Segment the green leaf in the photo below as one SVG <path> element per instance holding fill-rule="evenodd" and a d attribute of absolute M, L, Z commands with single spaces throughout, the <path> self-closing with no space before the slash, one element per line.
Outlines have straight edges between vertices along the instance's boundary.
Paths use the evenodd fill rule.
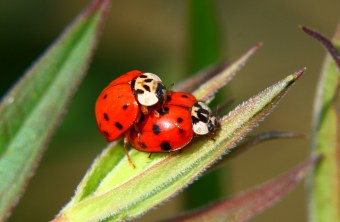
<path fill-rule="evenodd" d="M 254 217 L 259 213 L 273 205 L 285 196 L 298 185 L 300 181 L 304 178 L 309 169 L 316 163 L 319 158 L 317 157 L 313 157 L 282 175 L 256 187 L 230 198 L 214 203 L 195 211 L 183 215 L 178 217 L 163 221 L 164 222 L 218 222 L 233 222 L 246 221 Z"/>
<path fill-rule="evenodd" d="M 320 162 L 315 168 L 311 180 L 310 199 L 311 197 L 310 217 L 311 221 L 320 222 L 330 221 L 335 222 L 340 222 L 340 166 L 338 157 L 340 152 L 339 149 L 339 131 L 340 127 L 338 124 L 336 111 L 334 102 L 337 94 L 339 83 L 339 70 L 336 64 L 336 48 L 340 48 L 340 27 L 339 25 L 332 43 L 320 34 L 305 27 L 302 28 L 305 32 L 315 38 L 328 49 L 331 53 L 326 56 L 322 70 L 315 98 L 313 122 L 311 141 L 311 147 L 313 153 L 321 154 L 324 158 Z M 334 60 L 332 59 L 331 55 L 333 56 Z"/>
<path fill-rule="evenodd" d="M 133 218 L 139 216 L 165 200 L 173 196 L 188 185 L 210 166 L 233 148 L 245 135 L 271 112 L 275 106 L 290 87 L 300 76 L 304 70 L 300 70 L 294 74 L 290 75 L 283 80 L 263 91 L 242 104 L 221 119 L 221 126 L 217 131 L 214 140 L 212 140 L 202 137 L 196 139 L 185 148 L 182 153 L 157 153 L 148 158 L 148 153 L 131 150 L 130 155 L 137 168 L 131 168 L 126 157 L 122 158 L 116 165 L 106 168 L 106 174 L 104 178 L 100 171 L 101 166 L 107 166 L 110 158 L 106 155 L 111 155 L 114 149 L 123 149 L 119 146 L 114 144 L 105 151 L 93 165 L 79 186 L 73 199 L 60 213 L 54 221 L 97 221 L 101 220 L 108 221 L 113 221 Z M 91 178 L 95 178 L 95 182 L 92 183 Z M 90 188 L 83 192 L 85 187 Z M 103 178 L 99 183 L 98 178 Z M 124 151 L 116 151 L 121 153 Z"/>
<path fill-rule="evenodd" d="M 100 32 L 103 24 L 103 20 L 109 5 L 109 1 L 105 0 L 95 0 L 66 30 L 59 38 L 24 75 L 22 79 L 17 83 L 1 101 L 0 112 L 0 198 L 0 222 L 9 214 L 10 209 L 14 206 L 28 181 L 32 175 L 44 150 L 52 135 L 59 123 L 67 105 L 75 91 L 85 74 Z"/>

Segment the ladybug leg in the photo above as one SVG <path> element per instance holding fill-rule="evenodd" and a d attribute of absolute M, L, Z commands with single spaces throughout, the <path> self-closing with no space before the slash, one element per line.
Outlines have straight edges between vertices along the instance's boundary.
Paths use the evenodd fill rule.
<path fill-rule="evenodd" d="M 152 154 L 153 153 L 149 153 L 148 159 L 149 158 L 151 158 Z"/>
<path fill-rule="evenodd" d="M 148 114 L 148 110 L 147 106 L 141 105 L 140 107 L 143 114 L 146 115 Z"/>
<path fill-rule="evenodd" d="M 138 127 L 136 121 L 134 124 L 134 129 L 138 134 L 139 136 L 140 132 L 140 131 Z"/>
<path fill-rule="evenodd" d="M 208 134 L 209 139 L 210 139 L 215 142 L 215 132 L 212 132 Z"/>
<path fill-rule="evenodd" d="M 153 109 L 152 111 L 157 119 L 158 117 L 159 119 L 160 114 L 157 110 Z M 162 108 L 163 110 L 163 107 Z"/>
<path fill-rule="evenodd" d="M 132 161 L 128 152 L 127 145 L 129 143 L 128 140 L 128 135 L 130 133 L 127 133 L 127 134 L 124 138 L 124 151 L 127 157 L 128 161 L 131 167 L 132 166 L 134 168 L 136 168 Z"/>
<path fill-rule="evenodd" d="M 140 138 L 141 137 L 141 133 L 138 127 L 136 121 L 134 124 L 134 129 L 137 133 L 137 137 L 139 145 L 140 144 L 142 144 L 142 142 Z"/>

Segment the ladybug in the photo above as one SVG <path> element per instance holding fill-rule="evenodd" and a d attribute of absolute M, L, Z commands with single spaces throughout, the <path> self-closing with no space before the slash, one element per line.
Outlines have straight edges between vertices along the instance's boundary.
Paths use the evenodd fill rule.
<path fill-rule="evenodd" d="M 216 118 L 212 113 L 209 107 L 202 102 L 198 102 L 194 96 L 188 93 L 180 92 L 172 92 L 167 95 L 167 100 L 162 107 L 158 107 L 156 110 L 159 115 L 156 114 L 156 112 L 152 112 L 147 115 L 143 115 L 135 128 L 132 128 L 128 139 L 131 145 L 138 150 L 151 153 L 158 152 L 170 152 L 182 149 L 184 147 L 190 142 L 195 134 L 204 135 L 213 131 L 218 124 Z"/>
<path fill-rule="evenodd" d="M 153 106 L 163 101 L 166 96 L 166 90 L 160 78 L 154 74 L 150 73 L 145 73 L 138 70 L 133 70 L 119 77 L 111 82 L 101 93 L 96 101 L 95 112 L 96 119 L 99 130 L 109 142 L 117 139 L 127 132 L 132 125 L 137 122 L 141 114 L 141 110 L 145 115 L 148 111 L 148 107 Z"/>

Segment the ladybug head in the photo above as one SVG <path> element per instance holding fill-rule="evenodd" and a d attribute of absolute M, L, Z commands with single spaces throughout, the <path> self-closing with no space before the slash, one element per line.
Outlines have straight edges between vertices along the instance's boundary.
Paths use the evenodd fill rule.
<path fill-rule="evenodd" d="M 138 102 L 142 105 L 147 106 L 152 106 L 163 101 L 166 96 L 166 90 L 161 80 L 157 75 L 150 73 L 144 73 L 144 74 L 136 78 L 132 86 Z"/>
<path fill-rule="evenodd" d="M 193 125 L 193 130 L 195 134 L 201 135 L 205 135 L 210 133 L 213 132 L 218 124 L 217 118 L 214 116 L 211 110 L 205 103 L 201 102 L 196 102 L 193 106 L 191 112 L 192 121 Z"/>

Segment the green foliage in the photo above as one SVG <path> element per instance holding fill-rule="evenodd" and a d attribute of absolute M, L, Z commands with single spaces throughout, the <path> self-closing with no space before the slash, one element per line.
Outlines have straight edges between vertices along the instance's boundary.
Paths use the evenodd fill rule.
<path fill-rule="evenodd" d="M 78 18 L 33 66 L 6 96 L 2 99 L 0 110 L 0 188 L 0 221 L 4 219 L 9 213 L 14 204 L 18 201 L 19 197 L 38 163 L 44 149 L 60 121 L 65 109 L 86 71 L 101 28 L 104 16 L 108 6 L 108 1 L 94 1 L 92 5 Z"/>
<path fill-rule="evenodd" d="M 120 143 L 112 142 L 96 159 L 79 185 L 73 198 L 53 221 L 113 221 L 131 219 L 139 216 L 178 193 L 216 164 L 219 159 L 232 157 L 262 141 L 276 137 L 295 137 L 299 134 L 274 132 L 257 136 L 241 144 L 240 141 L 272 111 L 294 82 L 300 77 L 304 70 L 300 70 L 256 95 L 237 107 L 227 115 L 221 118 L 220 125 L 213 140 L 206 137 L 195 138 L 181 153 L 160 153 L 151 155 L 134 150 L 128 152 L 137 168 L 131 168 Z M 110 0 L 94 0 L 88 9 L 79 16 L 2 100 L 0 106 L 0 221 L 5 220 L 13 206 L 17 202 L 55 130 L 73 94 L 83 78 L 97 41 Z M 305 29 L 311 35 L 319 40 L 329 51 L 334 60 L 328 56 L 325 62 L 316 98 L 312 147 L 317 155 L 288 173 L 249 191 L 196 212 L 184 218 L 190 221 L 220 220 L 227 221 L 247 220 L 273 204 L 293 189 L 321 154 L 323 158 L 314 170 L 312 193 L 313 204 L 311 214 L 315 222 L 340 221 L 339 137 L 339 115 L 334 107 L 339 81 L 339 71 L 340 57 L 336 47 L 340 48 L 340 28 L 333 41 L 335 48 L 329 40 Z M 212 4 L 208 1 L 191 1 L 191 15 L 190 68 L 191 72 L 196 71 L 209 64 L 216 62 L 220 52 L 219 37 Z M 222 65 L 206 71 L 176 86 L 177 89 L 190 91 L 200 100 L 211 102 L 218 90 L 229 82 L 262 44 L 258 44 L 252 48 L 238 60 L 229 66 Z M 232 155 L 228 154 L 233 150 L 237 151 Z M 180 222 L 183 218 L 175 218 Z"/>
<path fill-rule="evenodd" d="M 310 217 L 311 221 L 320 222 L 332 221 L 333 222 L 340 222 L 340 162 L 339 158 L 340 154 L 339 147 L 340 134 L 339 117 L 335 105 L 337 95 L 339 90 L 340 78 L 340 54 L 338 50 L 340 47 L 340 26 L 339 26 L 333 39 L 333 43 L 319 33 L 302 26 L 302 28 L 305 32 L 319 41 L 330 53 L 326 56 L 315 98 L 313 122 L 311 141 L 312 152 L 322 155 L 324 157 L 315 168 L 311 180 L 311 185 L 310 196 L 311 200 Z"/>

